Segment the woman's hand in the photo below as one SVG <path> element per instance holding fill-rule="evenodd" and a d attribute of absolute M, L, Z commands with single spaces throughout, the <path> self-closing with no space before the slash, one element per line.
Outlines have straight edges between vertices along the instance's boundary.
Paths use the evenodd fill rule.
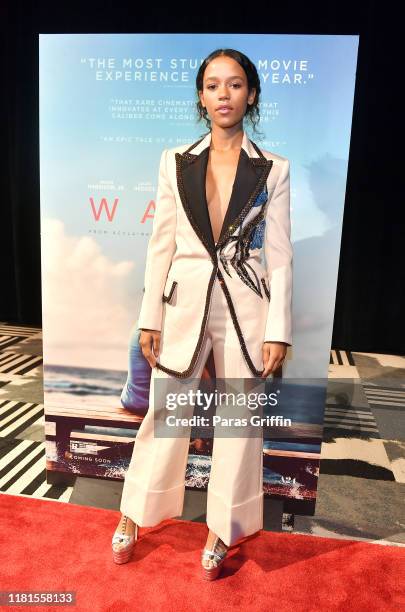
<path fill-rule="evenodd" d="M 160 344 L 161 331 L 145 329 L 146 328 L 141 328 L 141 332 L 139 340 L 139 344 L 141 348 L 143 355 L 153 369 L 156 366 L 157 358 L 159 354 Z"/>
<path fill-rule="evenodd" d="M 264 370 L 261 377 L 265 378 L 283 364 L 287 350 L 288 344 L 281 342 L 264 342 L 263 347 L 263 360 Z"/>

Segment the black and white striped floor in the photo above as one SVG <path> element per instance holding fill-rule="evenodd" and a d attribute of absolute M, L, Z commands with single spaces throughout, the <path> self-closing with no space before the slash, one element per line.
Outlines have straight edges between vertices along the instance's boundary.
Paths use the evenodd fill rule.
<path fill-rule="evenodd" d="M 0 373 L 12 375 L 23 375 L 29 373 L 42 364 L 42 357 L 21 354 L 10 351 L 1 351 L 0 358 Z"/>
<path fill-rule="evenodd" d="M 0 451 L 0 492 L 16 495 L 29 495 L 35 497 L 42 498 L 55 499 L 61 501 L 69 501 L 73 487 L 56 487 L 46 483 L 45 454 L 45 443 L 37 441 L 17 439 L 19 440 L 12 440 L 7 444 L 2 443 Z"/>
<path fill-rule="evenodd" d="M 42 382 L 43 378 L 42 361 L 42 332 L 40 328 L 26 326 L 10 325 L 0 321 L 0 492 L 6 494 L 25 495 L 68 502 L 74 487 L 53 486 L 46 482 L 45 424 L 43 403 L 38 401 L 27 401 L 27 388 L 35 392 L 36 399 L 42 396 Z"/>
<path fill-rule="evenodd" d="M 355 435 L 360 435 L 364 434 L 368 437 L 380 438 L 376 422 L 372 412 L 368 409 L 360 409 L 349 406 L 345 408 L 330 406 L 326 406 L 324 420 L 324 428 L 332 432 L 337 435 L 353 437 Z"/>
<path fill-rule="evenodd" d="M 340 401 L 333 403 L 328 401 L 325 411 L 321 466 L 321 473 L 350 476 L 378 480 L 394 481 L 398 483 L 405 483 L 405 455 L 404 451 L 405 431 L 405 357 L 354 352 L 339 350 L 331 350 L 329 373 L 329 380 L 333 382 L 337 381 L 341 388 Z"/>
<path fill-rule="evenodd" d="M 405 413 L 405 385 L 403 390 L 377 385 L 363 383 L 363 386 L 369 405 L 373 407 L 394 409 Z"/>
<path fill-rule="evenodd" d="M 10 324 L 6 322 L 0 321 L 0 336 L 3 335 L 7 337 L 10 337 L 14 335 L 22 338 L 33 337 L 37 336 L 42 334 L 42 329 L 37 327 L 29 326 L 23 326 Z"/>

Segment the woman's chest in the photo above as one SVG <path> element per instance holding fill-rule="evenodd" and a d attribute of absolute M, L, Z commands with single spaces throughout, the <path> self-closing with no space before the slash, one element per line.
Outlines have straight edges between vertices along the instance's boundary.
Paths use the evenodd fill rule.
<path fill-rule="evenodd" d="M 227 154 L 216 155 L 212 151 L 208 160 L 205 178 L 205 189 L 206 201 L 215 240 L 219 235 L 231 197 L 237 170 L 239 155 L 239 151 L 226 153 Z"/>

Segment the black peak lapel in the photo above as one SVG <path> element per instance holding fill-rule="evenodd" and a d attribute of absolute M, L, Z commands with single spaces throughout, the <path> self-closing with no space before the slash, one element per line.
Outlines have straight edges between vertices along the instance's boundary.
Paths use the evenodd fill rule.
<path fill-rule="evenodd" d="M 211 255 L 215 255 L 215 242 L 213 237 L 211 224 L 206 201 L 205 184 L 205 180 L 208 161 L 209 147 L 207 147 L 197 156 L 189 154 L 176 154 L 176 159 L 178 183 L 179 191 L 185 211 L 199 238 L 200 238 Z"/>

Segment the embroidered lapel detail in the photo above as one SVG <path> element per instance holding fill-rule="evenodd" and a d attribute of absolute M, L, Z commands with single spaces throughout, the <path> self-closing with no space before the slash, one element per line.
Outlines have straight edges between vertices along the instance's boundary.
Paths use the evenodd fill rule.
<path fill-rule="evenodd" d="M 244 131 L 235 179 L 230 199 L 218 241 L 215 245 L 208 209 L 205 184 L 211 138 L 211 132 L 193 144 L 183 153 L 176 153 L 176 176 L 179 193 L 184 209 L 193 228 L 214 261 L 217 261 L 217 252 L 228 238 L 232 235 L 248 213 L 265 184 L 273 163 L 264 156 L 257 145 L 249 139 Z"/>

